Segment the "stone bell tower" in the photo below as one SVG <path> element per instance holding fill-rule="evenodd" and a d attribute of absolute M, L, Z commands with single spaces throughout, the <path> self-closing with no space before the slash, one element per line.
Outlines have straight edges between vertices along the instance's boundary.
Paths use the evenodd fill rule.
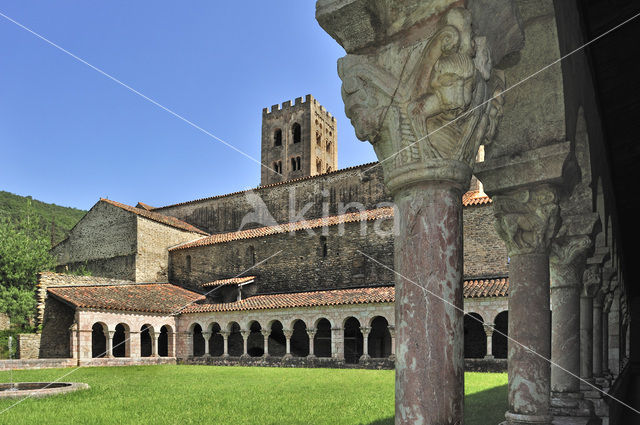
<path fill-rule="evenodd" d="M 268 167 L 262 167 L 261 174 L 261 185 L 263 186 L 288 180 L 326 173 L 337 169 L 337 132 L 336 119 L 310 95 L 306 95 L 303 101 L 302 97 L 296 98 L 294 103 L 287 101 L 279 105 L 273 105 L 270 110 L 264 107 L 262 117 L 262 137 L 261 162 Z"/>

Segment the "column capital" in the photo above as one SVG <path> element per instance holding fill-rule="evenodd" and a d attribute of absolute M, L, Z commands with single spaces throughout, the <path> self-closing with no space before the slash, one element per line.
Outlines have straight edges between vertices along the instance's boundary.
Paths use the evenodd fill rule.
<path fill-rule="evenodd" d="M 225 340 L 227 339 L 230 334 L 230 332 L 225 330 L 222 330 L 218 332 L 221 336 L 222 335 Z"/>
<path fill-rule="evenodd" d="M 388 326 L 388 329 L 392 338 L 395 338 L 396 332 L 395 326 Z"/>
<path fill-rule="evenodd" d="M 250 330 L 241 330 L 240 332 L 243 338 L 243 339 L 247 339 L 251 332 Z"/>
<path fill-rule="evenodd" d="M 283 330 L 283 333 L 287 339 L 290 339 L 293 333 L 293 330 Z"/>
<path fill-rule="evenodd" d="M 271 335 L 271 330 L 266 329 L 262 329 L 261 332 L 261 333 L 265 338 L 269 337 L 270 333 Z"/>
<path fill-rule="evenodd" d="M 202 336 L 203 336 L 205 340 L 209 340 L 212 334 L 212 332 L 202 332 Z"/>
<path fill-rule="evenodd" d="M 451 4 L 437 12 L 428 2 L 414 2 L 415 7 L 422 10 L 422 23 L 412 30 L 414 38 L 409 42 L 391 38 L 386 34 L 378 40 L 372 40 L 374 46 L 361 53 L 353 44 L 360 35 L 335 38 L 347 49 L 348 55 L 338 60 L 338 73 L 343 82 L 342 91 L 346 114 L 350 119 L 360 140 L 371 142 L 385 174 L 385 180 L 392 193 L 422 181 L 446 181 L 466 189 L 479 146 L 491 140 L 502 112 L 503 98 L 497 95 L 505 89 L 503 74 L 492 70 L 491 51 L 486 37 L 475 36 L 472 30 L 472 13 L 467 9 Z M 362 25 L 363 18 L 355 16 L 351 5 L 338 12 L 341 6 L 329 8 L 320 4 L 328 1 L 319 1 L 317 17 L 323 28 L 333 35 L 341 31 L 334 26 L 352 18 L 356 26 Z M 385 20 L 394 12 L 402 16 L 399 24 L 408 30 L 415 23 L 412 19 L 418 11 L 394 1 L 393 10 L 369 10 L 367 14 L 379 14 L 378 19 Z M 342 19 L 335 18 L 337 12 Z"/>
<path fill-rule="evenodd" d="M 365 327 L 361 326 L 360 329 L 360 330 L 363 335 L 364 336 L 368 336 L 370 334 L 371 330 L 371 328 L 369 327 Z"/>
<path fill-rule="evenodd" d="M 592 235 L 584 234 L 579 235 L 563 236 L 552 240 L 549 260 L 550 264 L 551 283 L 553 288 L 570 287 L 581 287 L 581 277 L 586 266 L 586 258 L 593 245 Z"/>
<path fill-rule="evenodd" d="M 307 333 L 310 338 L 313 338 L 315 335 L 317 331 L 318 330 L 312 329 L 307 329 Z"/>
<path fill-rule="evenodd" d="M 593 298 L 597 294 L 601 287 L 602 279 L 601 266 L 597 264 L 589 264 L 586 268 L 583 273 L 582 282 L 582 291 L 581 296 L 584 297 Z"/>
<path fill-rule="evenodd" d="M 496 220 L 496 228 L 501 238 L 505 241 L 510 255 L 531 254 L 537 253 L 542 254 L 548 253 L 551 241 L 558 230 L 560 222 L 557 188 L 549 184 L 542 184 L 532 187 L 527 187 L 500 193 L 493 197 Z"/>
<path fill-rule="evenodd" d="M 486 336 L 491 337 L 495 329 L 493 325 L 485 323 L 483 323 L 483 325 Z"/>
<path fill-rule="evenodd" d="M 108 333 L 108 337 L 112 339 L 116 332 L 115 330 L 110 330 L 106 333 Z"/>

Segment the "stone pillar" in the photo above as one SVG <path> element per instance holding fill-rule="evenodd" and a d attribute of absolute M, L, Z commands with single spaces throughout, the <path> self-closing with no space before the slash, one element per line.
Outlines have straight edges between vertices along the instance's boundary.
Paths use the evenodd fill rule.
<path fill-rule="evenodd" d="M 611 305 L 612 299 L 612 293 L 608 292 L 605 296 L 603 304 L 602 319 L 602 333 L 603 331 L 602 339 L 603 343 L 602 358 L 602 362 L 603 376 L 606 380 L 610 377 L 609 364 L 609 313 Z M 609 385 L 604 385 L 607 387 Z"/>
<path fill-rule="evenodd" d="M 112 358 L 113 356 L 113 337 L 115 333 L 115 330 L 111 331 L 110 329 L 107 333 L 107 352 L 105 357 Z"/>
<path fill-rule="evenodd" d="M 396 359 L 396 333 L 395 326 L 389 326 L 389 330 L 391 337 L 391 347 L 389 359 L 394 360 Z"/>
<path fill-rule="evenodd" d="M 290 340 L 293 333 L 293 330 L 283 330 L 286 340 L 286 349 L 284 358 L 291 358 L 292 356 L 290 348 Z"/>
<path fill-rule="evenodd" d="M 228 331 L 221 330 L 219 333 L 222 335 L 223 339 L 223 353 L 222 357 L 229 357 L 228 350 L 228 339 L 230 332 Z"/>
<path fill-rule="evenodd" d="M 583 395 L 580 391 L 580 382 L 578 378 L 580 374 L 580 293 L 582 286 L 582 276 L 584 272 L 588 253 L 592 245 L 592 232 L 598 216 L 563 216 L 563 224 L 558 236 L 552 242 L 550 258 L 552 316 L 551 379 L 551 403 L 554 416 L 590 416 L 593 410 L 592 405 L 583 401 Z M 577 228 L 589 234 L 575 234 Z M 574 230 L 569 235 L 567 229 Z"/>
<path fill-rule="evenodd" d="M 592 328 L 593 324 L 593 299 L 586 292 L 582 292 L 580 300 L 580 357 L 581 361 L 580 368 L 580 377 L 588 382 L 592 382 L 593 360 L 593 332 Z"/>
<path fill-rule="evenodd" d="M 619 357 L 620 329 L 619 327 L 620 323 L 619 312 L 619 289 L 616 288 L 613 294 L 611 306 L 609 314 L 609 369 L 612 376 L 615 379 L 618 375 L 620 371 L 619 362 L 620 358 Z"/>
<path fill-rule="evenodd" d="M 371 329 L 370 327 L 360 327 L 361 332 L 363 336 L 363 353 L 361 357 L 360 356 L 360 361 L 364 361 L 369 359 L 371 358 L 368 351 L 368 337 L 370 333 Z"/>
<path fill-rule="evenodd" d="M 316 332 L 316 330 L 311 330 L 307 329 L 307 333 L 309 338 L 309 353 L 308 357 L 310 358 L 314 358 L 316 357 L 314 351 L 314 339 Z"/>
<path fill-rule="evenodd" d="M 558 228 L 559 212 L 556 190 L 549 183 L 533 187 L 502 192 L 493 197 L 498 232 L 506 244 L 510 256 L 509 275 L 510 286 L 509 293 L 508 351 L 509 397 L 509 410 L 505 415 L 508 424 L 550 424 L 552 419 L 550 413 L 550 365 L 548 360 L 551 354 L 550 315 L 550 276 L 549 265 L 550 243 Z"/>
<path fill-rule="evenodd" d="M 158 340 L 160 336 L 160 332 L 152 332 L 154 333 L 150 333 L 150 334 L 152 345 L 151 357 L 158 357 Z"/>
<path fill-rule="evenodd" d="M 339 360 L 344 360 L 344 342 L 342 329 L 337 327 L 331 327 L 331 350 L 332 358 Z"/>
<path fill-rule="evenodd" d="M 85 330 L 79 329 L 78 332 L 78 358 L 79 366 L 81 361 L 86 360 L 91 360 L 93 355 L 92 350 L 92 329 Z M 108 337 L 106 334 L 105 339 L 107 345 L 108 343 Z M 108 344 L 106 348 L 108 349 Z M 102 354 L 101 352 L 97 354 Z M 107 354 L 105 352 L 105 357 Z"/>
<path fill-rule="evenodd" d="M 263 336 L 264 349 L 263 350 L 264 354 L 263 355 L 264 357 L 268 357 L 269 355 L 268 340 L 269 334 L 270 336 L 271 331 L 266 329 L 262 329 L 261 332 Z"/>
<path fill-rule="evenodd" d="M 486 336 L 486 348 L 487 346 L 486 352 L 485 359 L 490 360 L 494 359 L 492 347 L 492 338 L 494 330 L 493 326 L 485 323 L 484 328 Z"/>
<path fill-rule="evenodd" d="M 593 376 L 595 379 L 602 378 L 603 374 L 602 363 L 603 339 L 602 318 L 602 311 L 604 294 L 600 290 L 593 299 Z"/>
<path fill-rule="evenodd" d="M 242 336 L 243 340 L 243 353 L 240 357 L 249 357 L 247 348 L 248 346 L 248 338 L 250 334 L 250 330 L 241 330 L 240 332 Z"/>
<path fill-rule="evenodd" d="M 78 324 L 74 322 L 69 329 L 70 341 L 70 355 L 72 359 L 79 359 L 79 344 L 80 340 L 78 328 Z"/>
<path fill-rule="evenodd" d="M 321 26 L 343 46 L 348 54 L 338 61 L 338 73 L 343 82 L 342 92 L 346 113 L 354 126 L 358 139 L 371 141 L 383 171 L 386 185 L 393 197 L 396 208 L 395 220 L 397 231 L 394 245 L 396 330 L 397 336 L 395 419 L 397 425 L 419 423 L 445 425 L 462 423 L 464 387 L 462 272 L 463 268 L 461 196 L 469 186 L 473 164 L 480 144 L 492 138 L 500 111 L 499 102 L 486 102 L 504 84 L 496 74 L 492 74 L 490 57 L 502 57 L 497 51 L 490 53 L 485 39 L 476 39 L 471 31 L 472 12 L 450 1 L 438 9 L 430 2 L 378 2 L 374 7 L 371 2 L 318 0 L 316 16 Z M 504 37 L 502 46 L 510 45 L 511 38 Z"/>
<path fill-rule="evenodd" d="M 203 357 L 210 357 L 210 346 L 209 344 L 212 332 L 202 332 L 202 334 L 204 341 L 204 352 Z"/>

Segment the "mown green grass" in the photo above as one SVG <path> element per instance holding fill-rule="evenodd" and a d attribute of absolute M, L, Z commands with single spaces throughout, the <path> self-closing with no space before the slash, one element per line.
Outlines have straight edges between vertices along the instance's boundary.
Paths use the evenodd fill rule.
<path fill-rule="evenodd" d="M 89 367 L 80 369 L 63 380 L 89 383 L 91 390 L 39 399 L 28 399 L 0 415 L 0 423 L 13 424 L 257 424 L 393 424 L 394 406 L 394 371 L 264 368 L 162 365 L 133 367 Z M 466 373 L 466 394 L 466 425 L 492 425 L 501 421 L 506 409 L 506 374 Z M 56 379 L 71 369 L 14 371 L 14 379 L 21 381 L 43 381 Z M 16 401 L 0 400 L 0 410 L 4 410 Z M 0 381 L 8 382 L 9 372 L 0 372 Z"/>

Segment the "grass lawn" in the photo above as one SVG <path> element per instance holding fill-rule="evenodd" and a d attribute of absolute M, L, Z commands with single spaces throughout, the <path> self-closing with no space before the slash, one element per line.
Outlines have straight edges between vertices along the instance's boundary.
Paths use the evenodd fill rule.
<path fill-rule="evenodd" d="M 28 399 L 0 415 L 0 423 L 16 425 L 23 424 L 258 424 L 359 424 L 392 425 L 394 412 L 394 371 L 264 368 L 160 365 L 131 367 L 88 367 L 79 369 L 64 380 L 89 383 L 91 390 L 39 399 Z M 506 374 L 466 373 L 465 425 L 494 425 L 503 420 L 507 405 Z M 46 381 L 55 379 L 71 369 L 13 371 L 16 381 Z M 0 410 L 7 408 L 17 400 L 0 400 Z M 9 372 L 0 372 L 0 382 L 9 382 Z"/>

